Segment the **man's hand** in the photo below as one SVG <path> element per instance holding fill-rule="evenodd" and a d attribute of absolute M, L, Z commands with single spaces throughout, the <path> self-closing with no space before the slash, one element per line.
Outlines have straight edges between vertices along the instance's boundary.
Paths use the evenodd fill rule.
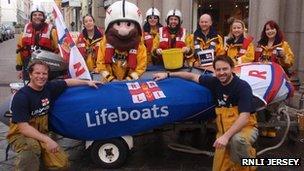
<path fill-rule="evenodd" d="M 168 77 L 168 73 L 155 73 L 154 75 L 153 73 L 153 78 L 155 81 L 162 80 Z"/>
<path fill-rule="evenodd" d="M 94 68 L 92 72 L 94 74 L 98 74 L 99 72 L 100 71 L 96 68 Z"/>
<path fill-rule="evenodd" d="M 227 143 L 228 145 L 229 138 L 224 135 L 222 136 L 221 136 L 218 138 L 216 140 L 213 145 L 213 147 L 218 148 L 222 148 L 226 147 Z"/>
<path fill-rule="evenodd" d="M 55 141 L 48 137 L 46 141 L 45 142 L 47 151 L 52 152 L 50 153 L 54 153 L 58 152 L 59 148 L 59 146 Z"/>
<path fill-rule="evenodd" d="M 88 81 L 88 85 L 91 87 L 93 87 L 97 89 L 98 88 L 97 84 L 104 84 L 100 81 L 90 80 L 92 81 Z"/>
<path fill-rule="evenodd" d="M 189 47 L 183 47 L 182 49 L 182 53 L 185 54 L 189 53 L 190 49 Z"/>
<path fill-rule="evenodd" d="M 162 49 L 159 48 L 157 49 L 156 50 L 157 55 L 162 55 Z"/>
<path fill-rule="evenodd" d="M 23 79 L 23 76 L 22 71 L 17 71 L 17 78 L 19 79 Z"/>

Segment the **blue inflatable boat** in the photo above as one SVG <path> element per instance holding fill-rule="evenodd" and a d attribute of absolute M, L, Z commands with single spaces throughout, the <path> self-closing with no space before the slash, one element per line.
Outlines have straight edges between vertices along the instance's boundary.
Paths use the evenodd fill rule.
<path fill-rule="evenodd" d="M 168 124 L 189 119 L 206 119 L 212 117 L 213 113 L 213 99 L 208 89 L 195 83 L 177 78 L 172 78 L 156 82 L 152 80 L 142 80 L 131 82 L 114 82 L 103 85 L 96 89 L 89 87 L 78 87 L 70 88 L 63 93 L 54 104 L 50 118 L 52 130 L 66 137 L 84 140 L 98 140 L 105 139 L 127 135 L 132 135 Z"/>

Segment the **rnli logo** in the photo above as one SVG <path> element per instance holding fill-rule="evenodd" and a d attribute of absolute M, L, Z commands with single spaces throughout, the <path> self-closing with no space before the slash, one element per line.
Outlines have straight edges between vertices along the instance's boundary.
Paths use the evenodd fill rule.
<path fill-rule="evenodd" d="M 146 101 L 150 101 L 149 102 L 157 99 L 164 98 L 166 97 L 164 93 L 158 86 L 155 81 L 146 81 L 148 82 L 143 82 L 139 83 L 139 82 L 126 83 L 128 87 L 130 94 L 131 94 L 133 103 L 141 103 Z"/>
<path fill-rule="evenodd" d="M 42 106 L 46 106 L 49 105 L 49 101 L 48 98 L 44 98 L 46 99 L 42 99 L 41 102 Z"/>

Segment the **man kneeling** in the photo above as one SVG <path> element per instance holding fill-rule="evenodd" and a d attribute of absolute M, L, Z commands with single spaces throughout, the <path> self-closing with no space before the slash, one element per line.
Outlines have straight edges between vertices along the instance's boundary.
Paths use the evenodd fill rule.
<path fill-rule="evenodd" d="M 169 77 L 178 77 L 193 81 L 206 87 L 212 92 L 216 105 L 215 111 L 217 116 L 216 118 L 217 130 L 218 130 L 216 138 L 217 138 L 213 145 L 216 149 L 214 157 L 213 166 L 213 171 L 232 170 L 254 170 L 254 167 L 241 167 L 241 158 L 254 158 L 256 155 L 255 149 L 251 146 L 256 140 L 258 135 L 258 131 L 256 127 L 256 120 L 255 113 L 252 101 L 253 100 L 253 96 L 251 88 L 248 83 L 240 79 L 232 72 L 234 65 L 234 63 L 230 57 L 224 56 L 217 56 L 213 62 L 213 66 L 215 73 L 215 77 L 209 76 L 205 76 L 187 72 L 158 73 L 154 75 L 154 80 L 160 80 Z"/>
<path fill-rule="evenodd" d="M 96 81 L 89 81 L 74 79 L 70 79 L 47 82 L 50 69 L 48 65 L 41 61 L 35 61 L 29 65 L 29 70 L 30 82 L 22 88 L 14 95 L 11 108 L 12 112 L 12 120 L 9 127 L 9 131 L 7 137 L 8 141 L 12 148 L 17 154 L 15 166 L 15 170 L 29 170 L 38 171 L 40 166 L 40 158 L 41 156 L 45 167 L 51 169 L 63 169 L 68 168 L 68 155 L 61 149 L 57 143 L 48 136 L 48 116 L 50 107 L 54 101 L 68 86 L 87 85 L 97 88 L 96 83 L 100 83 Z"/>

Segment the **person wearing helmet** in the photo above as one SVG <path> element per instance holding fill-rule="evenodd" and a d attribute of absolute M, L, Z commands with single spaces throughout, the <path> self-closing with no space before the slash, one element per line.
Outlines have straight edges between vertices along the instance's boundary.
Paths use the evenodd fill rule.
<path fill-rule="evenodd" d="M 186 60 L 185 65 L 192 66 L 192 61 L 193 51 L 191 47 L 192 41 L 191 36 L 186 34 L 186 29 L 182 27 L 181 28 L 182 20 L 182 15 L 179 9 L 172 9 L 174 10 L 170 10 L 167 14 L 166 21 L 167 26 L 159 28 L 159 33 L 155 38 L 153 44 L 153 51 L 152 56 L 156 62 L 157 60 L 159 64 L 163 63 L 162 56 L 162 50 L 173 48 L 181 48 L 183 53 Z"/>
<path fill-rule="evenodd" d="M 143 73 L 146 69 L 147 65 L 147 60 L 146 47 L 144 46 L 144 42 L 142 38 L 142 31 L 141 27 L 142 19 L 142 15 L 140 11 L 137 6 L 129 2 L 125 1 L 118 1 L 114 3 L 107 9 L 105 21 L 105 35 L 103 39 L 99 48 L 97 60 L 97 70 L 101 75 L 102 82 L 103 81 L 109 82 L 115 80 L 137 80 Z"/>
<path fill-rule="evenodd" d="M 78 38 L 76 43 L 78 48 L 85 60 L 89 71 L 95 73 L 96 71 L 96 63 L 98 51 L 101 39 L 102 39 L 103 35 L 103 31 L 96 26 L 94 18 L 90 15 L 88 14 L 83 17 L 83 21 L 84 27 Z"/>
<path fill-rule="evenodd" d="M 25 81 L 29 80 L 29 77 L 27 69 L 28 68 L 28 64 L 30 60 L 32 52 L 37 49 L 41 49 L 49 51 L 56 53 L 59 53 L 58 44 L 57 46 L 58 40 L 56 29 L 54 29 L 53 25 L 49 24 L 45 22 L 46 18 L 45 12 L 42 6 L 35 3 L 31 8 L 30 18 L 30 22 L 25 25 L 23 33 L 20 35 L 17 47 L 16 54 L 17 52 L 16 61 L 16 69 L 18 72 L 18 77 Z"/>
<path fill-rule="evenodd" d="M 160 17 L 160 13 L 156 8 L 152 7 L 153 8 L 148 9 L 146 13 L 146 21 L 143 27 L 144 33 L 144 38 L 146 49 L 147 47 L 148 64 L 154 63 L 151 58 L 152 47 L 153 45 L 153 40 L 157 34 L 160 27 L 162 27 L 162 26 L 159 21 Z"/>
<path fill-rule="evenodd" d="M 202 55 L 204 51 L 209 50 L 213 51 L 214 56 L 219 56 L 225 54 L 222 37 L 217 33 L 214 27 L 212 27 L 212 19 L 210 15 L 208 14 L 204 14 L 200 16 L 199 23 L 198 22 L 199 27 L 195 30 L 194 35 L 194 45 L 196 61 L 194 65 L 200 67 L 198 66 L 204 65 L 208 65 L 208 64 L 212 65 L 212 59 L 208 58 L 207 57 L 207 56 Z"/>

